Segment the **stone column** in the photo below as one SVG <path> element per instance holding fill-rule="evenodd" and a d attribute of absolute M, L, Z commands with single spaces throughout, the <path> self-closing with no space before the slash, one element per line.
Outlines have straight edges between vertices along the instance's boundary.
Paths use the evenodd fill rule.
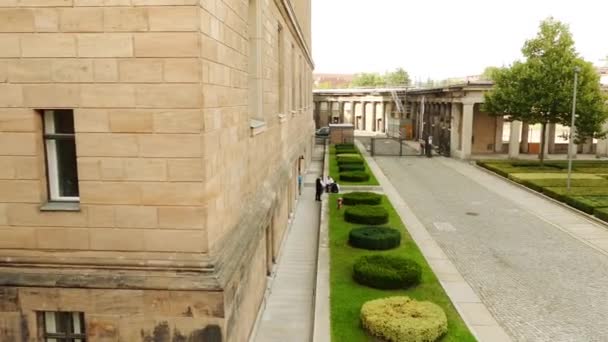
<path fill-rule="evenodd" d="M 377 108 L 377 102 L 372 102 L 372 126 L 371 128 L 373 132 L 376 132 L 377 130 Z"/>
<path fill-rule="evenodd" d="M 386 133 L 387 129 L 387 108 L 388 106 L 386 101 L 383 101 L 382 104 L 382 132 L 385 133 Z"/>
<path fill-rule="evenodd" d="M 474 115 L 474 103 L 463 103 L 463 113 L 462 136 L 462 159 L 470 159 L 472 152 L 473 125 Z"/>
<path fill-rule="evenodd" d="M 519 157 L 520 147 L 520 138 L 522 127 L 522 121 L 512 121 L 510 124 L 510 129 L 509 152 L 509 158 L 516 159 Z"/>
<path fill-rule="evenodd" d="M 549 153 L 550 135 L 550 128 L 551 124 L 547 124 L 545 130 L 545 144 L 543 152 L 545 159 Z M 542 125 L 541 127 L 541 135 L 542 133 Z"/>
<path fill-rule="evenodd" d="M 528 144 L 529 128 L 529 124 L 527 123 L 522 123 L 521 139 L 520 148 L 521 153 L 527 154 L 529 148 Z"/>
<path fill-rule="evenodd" d="M 342 101 L 340 101 L 339 104 L 339 114 L 340 120 L 339 118 L 341 124 L 344 123 L 345 123 L 344 120 L 345 112 L 344 114 L 345 105 L 344 107 L 345 103 Z"/>
<path fill-rule="evenodd" d="M 497 116 L 496 119 L 496 126 L 495 145 L 494 152 L 497 153 L 502 153 L 503 141 L 503 125 L 504 121 L 503 117 Z"/>
<path fill-rule="evenodd" d="M 367 102 L 363 101 L 364 102 L 361 102 L 362 111 L 361 118 L 362 123 L 360 128 L 358 129 L 366 131 L 365 130 L 367 129 L 367 121 L 366 106 Z"/>
<path fill-rule="evenodd" d="M 450 139 L 451 151 L 451 155 L 454 156 L 458 155 L 458 154 L 461 149 L 461 136 L 460 127 L 462 112 L 460 103 L 453 103 L 451 107 L 451 114 L 452 118 L 451 123 L 451 135 Z"/>
<path fill-rule="evenodd" d="M 596 150 L 596 156 L 599 157 L 608 157 L 608 137 L 604 137 L 606 138 L 600 139 L 598 140 Z M 602 130 L 604 131 L 608 130 L 608 121 L 602 125 Z"/>

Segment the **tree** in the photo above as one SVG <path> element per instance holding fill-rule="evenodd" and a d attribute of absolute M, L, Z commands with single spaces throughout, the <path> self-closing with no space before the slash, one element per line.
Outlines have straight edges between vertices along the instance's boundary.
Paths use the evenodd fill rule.
<path fill-rule="evenodd" d="M 385 84 L 385 80 L 380 74 L 376 73 L 360 73 L 356 75 L 351 83 L 351 87 L 373 87 L 380 86 Z"/>
<path fill-rule="evenodd" d="M 575 66 L 580 69 L 577 96 L 577 116 L 575 141 L 581 142 L 590 137 L 602 137 L 601 126 L 608 116 L 605 96 L 601 92 L 599 78 L 592 65 L 579 57 L 574 47 L 574 41 L 567 25 L 550 18 L 541 22 L 537 36 L 525 42 L 522 52 L 526 60 L 514 62 L 510 67 L 499 69 L 493 72 L 494 88 L 485 95 L 485 110 L 498 116 L 508 116 L 511 121 L 516 120 L 532 124 L 542 124 L 541 143 L 539 157 L 542 166 L 544 159 L 544 147 L 546 143 L 546 125 L 554 123 L 570 126 Z"/>
<path fill-rule="evenodd" d="M 410 78 L 408 73 L 402 68 L 397 68 L 395 71 L 391 72 L 387 72 L 384 77 L 386 82 L 386 85 L 393 86 L 405 86 L 410 85 Z"/>
<path fill-rule="evenodd" d="M 501 68 L 492 66 L 488 66 L 490 67 L 486 67 L 481 75 L 481 79 L 490 81 L 494 80 L 494 74 L 499 71 L 500 71 Z"/>

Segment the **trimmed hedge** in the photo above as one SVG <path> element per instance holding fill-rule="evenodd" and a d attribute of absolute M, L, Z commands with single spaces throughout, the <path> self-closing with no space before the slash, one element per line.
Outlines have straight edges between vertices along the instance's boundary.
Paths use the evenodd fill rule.
<path fill-rule="evenodd" d="M 593 214 L 598 218 L 604 221 L 608 222 L 608 208 L 597 208 L 599 209 L 595 209 Z"/>
<path fill-rule="evenodd" d="M 353 279 L 360 284 L 379 289 L 401 289 L 410 287 L 419 284 L 421 277 L 421 268 L 419 264 L 410 259 L 389 255 L 380 254 L 359 257 L 353 266 Z"/>
<path fill-rule="evenodd" d="M 442 308 L 431 302 L 424 301 L 420 302 L 405 296 L 398 296 L 372 300 L 364 303 L 361 309 L 360 316 L 362 326 L 372 335 L 386 341 L 395 342 L 435 342 L 448 332 L 448 324 L 446 315 Z"/>
<path fill-rule="evenodd" d="M 377 205 L 381 203 L 382 199 L 382 195 L 370 192 L 350 192 L 352 193 L 347 193 L 342 196 L 344 205 L 357 205 L 361 204 L 372 205 Z"/>
<path fill-rule="evenodd" d="M 336 159 L 339 161 L 352 161 L 350 160 L 357 161 L 361 161 L 363 160 L 361 156 L 358 154 L 340 154 L 336 156 Z"/>
<path fill-rule="evenodd" d="M 338 160 L 337 162 L 338 166 L 354 164 L 355 165 L 365 165 L 363 160 Z"/>
<path fill-rule="evenodd" d="M 355 150 L 339 150 L 341 151 L 336 151 L 336 155 L 339 156 L 347 154 L 350 155 L 359 155 L 359 152 Z"/>
<path fill-rule="evenodd" d="M 401 233 L 396 229 L 385 227 L 361 227 L 352 229 L 349 234 L 349 244 L 354 247 L 370 250 L 388 250 L 399 246 L 401 241 Z"/>
<path fill-rule="evenodd" d="M 566 187 L 546 187 L 542 189 L 543 194 L 563 202 L 566 202 L 566 197 L 571 196 L 608 196 L 608 187 L 572 187 L 569 193 Z"/>
<path fill-rule="evenodd" d="M 594 214 L 594 211 L 599 208 L 604 208 L 608 207 L 608 196 L 564 196 L 565 202 L 571 206 L 584 212 L 590 214 Z"/>
<path fill-rule="evenodd" d="M 352 223 L 375 225 L 379 225 L 384 224 L 388 222 L 388 213 L 386 209 L 381 206 L 360 205 L 356 205 L 345 209 L 344 217 L 345 221 Z"/>
<path fill-rule="evenodd" d="M 340 172 L 340 181 L 357 182 L 364 182 L 369 180 L 370 176 L 367 172 L 363 171 L 348 171 L 344 172 Z"/>
<path fill-rule="evenodd" d="M 351 149 L 355 150 L 356 148 L 354 144 L 336 144 L 335 147 L 336 150 L 347 149 Z"/>
<path fill-rule="evenodd" d="M 351 163 L 348 163 L 339 165 L 338 164 L 339 172 L 352 171 L 365 171 L 366 169 L 364 164 L 362 163 L 353 164 Z"/>

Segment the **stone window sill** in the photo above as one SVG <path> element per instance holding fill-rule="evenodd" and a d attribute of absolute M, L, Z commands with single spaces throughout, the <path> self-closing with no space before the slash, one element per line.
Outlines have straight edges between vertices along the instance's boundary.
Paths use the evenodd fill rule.
<path fill-rule="evenodd" d="M 264 121 L 256 119 L 250 119 L 250 123 L 251 135 L 252 137 L 260 134 L 267 130 L 266 129 L 266 124 Z"/>
<path fill-rule="evenodd" d="M 53 202 L 51 201 L 44 204 L 40 207 L 40 211 L 47 211 L 52 212 L 56 211 L 63 212 L 78 212 L 81 210 L 79 202 Z"/>

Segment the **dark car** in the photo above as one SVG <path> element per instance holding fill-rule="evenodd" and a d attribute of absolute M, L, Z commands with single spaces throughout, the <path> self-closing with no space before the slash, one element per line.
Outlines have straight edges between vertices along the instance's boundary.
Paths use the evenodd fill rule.
<path fill-rule="evenodd" d="M 330 132 L 330 131 L 329 127 L 322 127 L 318 129 L 315 134 L 316 137 L 328 137 Z"/>

